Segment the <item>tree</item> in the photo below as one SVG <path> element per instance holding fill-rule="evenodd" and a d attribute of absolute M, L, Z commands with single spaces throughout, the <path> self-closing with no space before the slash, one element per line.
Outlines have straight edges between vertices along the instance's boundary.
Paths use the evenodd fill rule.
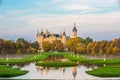
<path fill-rule="evenodd" d="M 87 45 L 91 42 L 93 42 L 93 39 L 89 37 L 88 37 L 84 40 L 86 45 Z"/>
<path fill-rule="evenodd" d="M 71 52 L 75 52 L 75 54 L 77 50 L 76 49 L 78 48 L 76 48 L 79 43 L 84 43 L 84 39 L 83 39 L 79 37 L 75 38 L 72 38 L 67 41 L 66 45 L 70 50 Z"/>
<path fill-rule="evenodd" d="M 64 47 L 62 43 L 58 43 L 57 45 L 56 43 L 56 47 L 59 52 L 60 52 L 64 51 Z"/>
<path fill-rule="evenodd" d="M 2 54 L 6 54 L 6 50 L 3 48 L 1 51 Z"/>
<path fill-rule="evenodd" d="M 93 43 L 91 41 L 87 46 L 87 53 L 91 53 L 91 50 L 93 46 Z"/>
<path fill-rule="evenodd" d="M 70 52 L 74 53 L 75 51 L 75 47 L 74 46 L 70 46 Z"/>
<path fill-rule="evenodd" d="M 110 54 L 111 52 L 111 48 L 109 46 L 106 50 L 106 54 Z"/>
<path fill-rule="evenodd" d="M 4 47 L 5 49 L 4 40 L 0 38 L 0 54 L 1 52 L 1 51 Z"/>
<path fill-rule="evenodd" d="M 99 51 L 99 54 L 103 54 L 103 50 L 101 48 Z"/>
<path fill-rule="evenodd" d="M 18 55 L 22 54 L 22 49 L 17 49 L 17 54 L 20 54 Z"/>
<path fill-rule="evenodd" d="M 119 48 L 115 46 L 112 50 L 112 54 L 114 54 L 118 53 L 119 49 Z"/>
<path fill-rule="evenodd" d="M 38 49 L 39 49 L 39 45 L 38 42 L 33 42 L 32 45 L 33 48 Z"/>
<path fill-rule="evenodd" d="M 92 54 L 94 60 L 94 56 L 96 52 L 94 48 L 92 50 Z"/>
<path fill-rule="evenodd" d="M 84 54 L 82 53 L 86 53 L 86 45 L 82 43 L 78 43 L 76 47 L 76 49 L 77 53 Z"/>
<path fill-rule="evenodd" d="M 25 39 L 23 38 L 18 38 L 16 42 L 21 42 L 25 43 Z"/>
<path fill-rule="evenodd" d="M 44 51 L 46 52 L 51 50 L 51 45 L 49 41 L 44 41 L 42 46 Z"/>

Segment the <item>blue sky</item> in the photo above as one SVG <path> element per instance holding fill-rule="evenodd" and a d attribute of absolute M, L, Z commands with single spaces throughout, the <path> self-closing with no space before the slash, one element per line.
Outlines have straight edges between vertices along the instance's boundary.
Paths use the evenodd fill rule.
<path fill-rule="evenodd" d="M 84 38 L 89 36 L 95 40 L 112 40 L 115 38 L 119 38 L 120 36 L 120 0 L 74 0 L 0 0 L 0 37 L 6 39 L 11 39 L 15 40 L 20 37 L 24 37 L 25 39 L 35 41 L 35 37 L 37 30 L 41 31 L 42 28 L 45 31 L 47 29 L 52 33 L 59 33 L 64 31 L 65 28 L 65 30 L 67 35 L 71 36 L 72 35 L 71 33 L 73 26 L 74 22 L 76 22 L 78 31 L 78 36 L 82 37 Z"/>

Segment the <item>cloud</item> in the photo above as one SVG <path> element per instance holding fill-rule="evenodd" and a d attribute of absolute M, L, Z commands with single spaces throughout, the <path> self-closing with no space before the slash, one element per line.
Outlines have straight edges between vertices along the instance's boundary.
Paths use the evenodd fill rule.
<path fill-rule="evenodd" d="M 32 39 L 35 38 L 36 32 L 37 30 L 41 30 L 42 28 L 45 32 L 46 29 L 50 30 L 50 32 L 54 32 L 57 33 L 62 32 L 65 28 L 67 35 L 71 35 L 71 32 L 73 27 L 73 23 L 75 22 L 77 23 L 78 35 L 84 37 L 91 36 L 95 38 L 100 39 L 110 36 L 112 33 L 116 34 L 118 33 L 119 35 L 120 27 L 120 22 L 119 24 L 120 18 L 120 12 L 117 6 L 116 0 L 92 0 L 94 1 L 86 0 L 63 0 L 50 0 L 50 2 L 44 1 L 46 2 L 41 3 L 39 2 L 41 1 L 37 0 L 38 2 L 39 3 L 35 2 L 36 6 L 34 8 L 16 9 L 5 10 L 4 18 L 3 19 L 3 14 L 1 15 L 0 16 L 0 36 L 7 36 L 5 37 L 12 36 L 17 36 L 19 37 L 24 36 L 28 38 L 28 37 Z M 116 37 L 116 35 L 113 35 L 111 36 Z"/>
<path fill-rule="evenodd" d="M 63 9 L 69 11 L 79 11 L 79 13 L 85 13 L 92 12 L 101 11 L 101 9 L 93 7 L 86 5 L 75 4 L 73 5 L 67 5 L 63 6 Z"/>

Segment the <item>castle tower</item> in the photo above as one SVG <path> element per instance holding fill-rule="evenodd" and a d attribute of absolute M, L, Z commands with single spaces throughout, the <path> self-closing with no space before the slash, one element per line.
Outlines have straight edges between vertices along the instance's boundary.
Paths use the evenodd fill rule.
<path fill-rule="evenodd" d="M 42 46 L 44 39 L 44 34 L 42 30 L 41 29 L 40 37 L 39 42 L 40 40 L 40 49 L 43 50 Z"/>
<path fill-rule="evenodd" d="M 72 38 L 76 38 L 77 36 L 77 34 L 76 23 L 74 23 L 74 27 L 72 31 Z"/>
<path fill-rule="evenodd" d="M 66 42 L 67 38 L 66 40 L 66 34 L 64 30 L 62 37 L 62 42 L 65 46 Z"/>

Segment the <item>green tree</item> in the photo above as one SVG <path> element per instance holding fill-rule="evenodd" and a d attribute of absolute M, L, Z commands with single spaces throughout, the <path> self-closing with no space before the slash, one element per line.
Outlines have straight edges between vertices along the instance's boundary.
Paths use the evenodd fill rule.
<path fill-rule="evenodd" d="M 32 47 L 38 50 L 39 49 L 39 45 L 38 42 L 33 42 L 32 45 Z"/>
<path fill-rule="evenodd" d="M 93 39 L 89 37 L 87 37 L 84 41 L 87 46 L 90 42 L 93 42 Z"/>

